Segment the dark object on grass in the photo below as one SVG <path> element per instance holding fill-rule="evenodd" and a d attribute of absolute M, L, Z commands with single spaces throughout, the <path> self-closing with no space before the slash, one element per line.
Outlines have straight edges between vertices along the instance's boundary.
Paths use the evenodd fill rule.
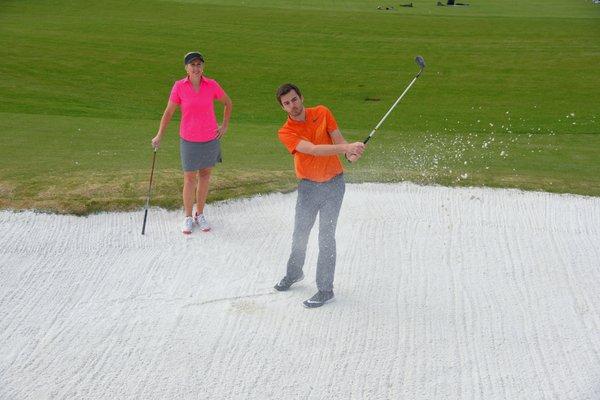
<path fill-rule="evenodd" d="M 413 3 L 411 2 L 412 3 L 404 4 L 400 4 L 400 7 L 411 7 L 411 8 L 413 7 Z"/>
<path fill-rule="evenodd" d="M 459 3 L 454 1 L 456 0 L 447 0 L 447 5 L 450 6 L 455 6 L 453 5 L 460 6 L 469 6 L 469 4 L 465 3 Z M 438 1 L 438 5 L 440 5 L 439 3 Z"/>

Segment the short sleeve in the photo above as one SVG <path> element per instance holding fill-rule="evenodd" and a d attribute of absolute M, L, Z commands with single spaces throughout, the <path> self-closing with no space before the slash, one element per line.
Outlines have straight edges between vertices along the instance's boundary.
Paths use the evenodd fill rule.
<path fill-rule="evenodd" d="M 214 81 L 214 87 L 213 94 L 213 98 L 217 100 L 222 99 L 225 94 L 224 90 L 221 87 L 217 81 Z"/>
<path fill-rule="evenodd" d="M 326 122 L 327 132 L 330 133 L 338 129 L 338 125 L 333 115 L 329 109 L 325 108 L 325 116 Z"/>
<path fill-rule="evenodd" d="M 170 101 L 176 104 L 181 104 L 181 99 L 179 91 L 179 87 L 178 82 L 175 82 L 175 83 L 172 88 L 169 98 L 169 102 Z"/>
<path fill-rule="evenodd" d="M 286 129 L 280 129 L 278 133 L 279 139 L 290 153 L 293 154 L 296 152 L 296 148 L 302 139 L 298 136 L 292 132 Z"/>

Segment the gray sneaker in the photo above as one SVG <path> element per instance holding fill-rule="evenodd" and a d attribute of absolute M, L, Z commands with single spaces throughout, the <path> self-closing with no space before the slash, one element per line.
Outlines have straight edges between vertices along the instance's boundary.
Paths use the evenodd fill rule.
<path fill-rule="evenodd" d="M 334 299 L 334 295 L 333 291 L 319 291 L 309 299 L 303 302 L 303 305 L 307 308 L 315 308 L 320 307 L 326 303 L 331 301 Z"/>
<path fill-rule="evenodd" d="M 185 234 L 191 234 L 192 232 L 194 219 L 190 216 L 189 216 L 185 218 L 185 219 L 182 226 L 182 233 Z"/>
<path fill-rule="evenodd" d="M 280 282 L 275 285 L 274 288 L 278 291 L 287 291 L 293 284 L 298 282 L 304 279 L 304 275 L 303 272 L 300 276 L 294 279 L 290 279 L 287 275 L 282 278 Z"/>

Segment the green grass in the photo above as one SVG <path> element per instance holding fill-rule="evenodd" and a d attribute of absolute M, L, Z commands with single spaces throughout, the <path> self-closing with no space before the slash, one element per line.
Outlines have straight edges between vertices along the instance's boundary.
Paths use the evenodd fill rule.
<path fill-rule="evenodd" d="M 410 81 L 416 70 L 414 55 L 423 54 L 428 68 L 371 142 L 364 159 L 346 169 L 349 181 L 395 181 L 519 188 L 600 196 L 600 41 L 600 7 L 586 0 L 472 1 L 469 7 L 435 7 L 435 1 L 413 1 L 415 7 L 386 11 L 375 10 L 380 1 L 298 1 L 280 0 L 246 1 L 199 1 L 87 2 L 59 0 L 50 2 L 5 1 L 0 4 L 0 191 L 0 208 L 29 208 L 82 214 L 103 210 L 139 208 L 144 203 L 152 154 L 149 143 L 156 130 L 173 81 L 184 76 L 181 58 L 188 50 L 200 49 L 207 59 L 206 74 L 217 79 L 235 101 L 231 127 L 223 144 L 225 162 L 216 169 L 209 201 L 295 188 L 291 160 L 275 135 L 285 116 L 274 99 L 274 89 L 282 82 L 293 81 L 302 87 L 307 105 L 326 104 L 333 110 L 344 133 L 350 141 L 364 138 Z M 159 153 L 153 204 L 180 208 L 181 171 L 179 167 L 177 121 L 173 121 Z"/>

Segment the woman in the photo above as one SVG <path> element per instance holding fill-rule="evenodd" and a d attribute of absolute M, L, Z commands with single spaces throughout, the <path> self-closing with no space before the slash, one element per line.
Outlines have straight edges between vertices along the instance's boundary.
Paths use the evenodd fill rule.
<path fill-rule="evenodd" d="M 152 146 L 157 149 L 175 110 L 179 105 L 182 115 L 180 125 L 180 153 L 184 178 L 183 193 L 183 198 L 185 217 L 182 228 L 183 234 L 190 234 L 195 223 L 203 232 L 210 231 L 210 226 L 204 215 L 204 208 L 208 192 L 211 173 L 212 169 L 217 162 L 221 162 L 220 140 L 227 131 L 232 108 L 232 101 L 216 81 L 203 76 L 204 66 L 204 57 L 198 52 L 190 52 L 184 56 L 184 63 L 187 77 L 175 82 L 171 92 L 167 106 L 162 117 L 157 135 L 152 140 Z M 218 126 L 214 110 L 214 100 L 221 102 L 224 106 L 222 125 Z M 196 214 L 192 215 L 194 199 L 196 195 Z"/>

